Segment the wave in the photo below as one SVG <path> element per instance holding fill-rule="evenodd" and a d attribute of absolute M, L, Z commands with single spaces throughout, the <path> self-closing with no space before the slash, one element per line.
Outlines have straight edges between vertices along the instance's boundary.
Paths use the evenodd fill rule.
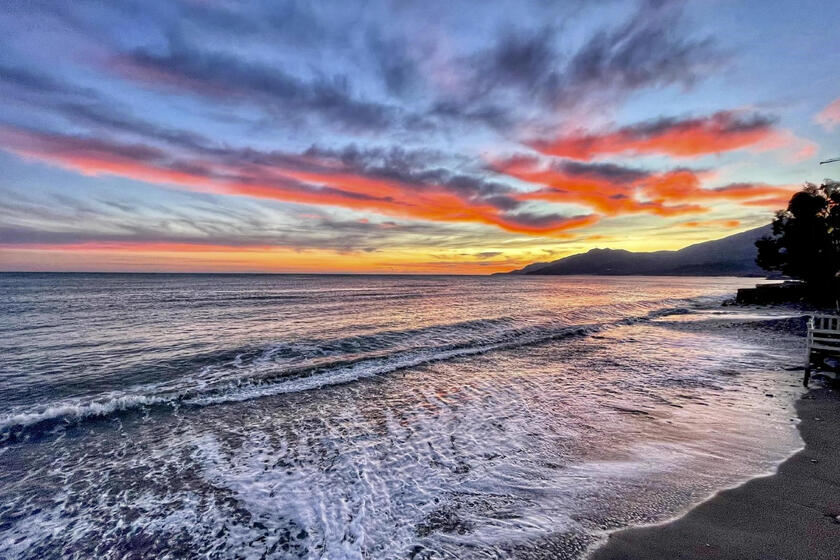
<path fill-rule="evenodd" d="M 242 401 L 288 393 L 294 393 L 348 383 L 434 362 L 574 337 L 590 335 L 608 327 L 644 322 L 663 316 L 690 313 L 690 309 L 683 307 L 662 308 L 639 316 L 626 317 L 613 321 L 581 325 L 571 325 L 554 322 L 520 325 L 510 317 L 466 321 L 453 324 L 401 331 L 386 331 L 363 337 L 358 336 L 330 341 L 309 341 L 274 345 L 257 352 L 254 348 L 227 350 L 215 355 L 226 358 L 220 363 L 207 365 L 207 356 L 200 357 L 196 363 L 202 367 L 192 375 L 169 382 L 135 387 L 123 392 L 114 392 L 85 399 L 68 400 L 19 411 L 0 417 L 0 443 L 8 443 L 46 433 L 52 430 L 149 407 L 197 407 Z M 306 358 L 302 364 L 285 360 L 291 355 L 300 360 Z M 416 346 L 407 347 L 405 341 L 412 341 Z"/>
<path fill-rule="evenodd" d="M 150 405 L 165 404 L 172 402 L 171 398 L 165 396 L 121 395 L 110 398 L 103 398 L 87 403 L 70 403 L 56 404 L 37 411 L 19 413 L 3 417 L 0 421 L 0 442 L 6 442 L 10 440 L 16 440 L 27 434 L 22 433 L 27 429 L 37 427 L 42 432 L 62 424 L 71 424 L 88 419 L 107 416 L 113 413 Z"/>

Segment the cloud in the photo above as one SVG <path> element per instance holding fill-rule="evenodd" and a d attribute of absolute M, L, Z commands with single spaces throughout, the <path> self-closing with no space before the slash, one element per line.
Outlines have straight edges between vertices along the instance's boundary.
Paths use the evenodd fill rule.
<path fill-rule="evenodd" d="M 308 214 L 303 222 L 298 218 L 300 210 L 294 207 L 281 210 L 249 201 L 232 202 L 213 196 L 199 196 L 173 193 L 168 197 L 178 200 L 177 204 L 160 204 L 144 198 L 102 201 L 57 193 L 46 200 L 8 191 L 0 200 L 0 246 L 10 249 L 51 248 L 70 251 L 78 249 L 139 251 L 181 247 L 186 251 L 253 251 L 283 248 L 298 251 L 323 250 L 346 252 L 401 249 L 407 247 L 437 249 L 467 245 L 476 248 L 497 243 L 486 231 L 466 231 L 457 224 L 440 224 L 412 221 L 380 221 L 329 217 L 327 213 Z"/>
<path fill-rule="evenodd" d="M 485 87 L 515 87 L 530 95 L 535 95 L 546 101 L 555 96 L 563 81 L 562 72 L 558 63 L 562 58 L 557 51 L 554 29 L 547 28 L 536 32 L 517 32 L 509 31 L 500 37 L 492 49 L 482 55 L 478 62 L 480 84 Z"/>
<path fill-rule="evenodd" d="M 629 16 L 577 17 L 577 9 L 537 2 L 529 4 L 527 18 L 503 4 L 487 3 L 475 17 L 453 17 L 450 4 L 415 7 L 345 3 L 258 2 L 246 4 L 210 2 L 146 3 L 132 0 L 118 3 L 39 4 L 36 12 L 10 13 L 4 30 L 40 22 L 11 38 L 13 44 L 0 66 L 0 100 L 13 108 L 0 117 L 0 149 L 89 176 L 120 177 L 177 190 L 238 197 L 183 195 L 142 190 L 144 185 L 127 185 L 152 199 L 218 200 L 233 213 L 217 228 L 221 208 L 210 219 L 188 204 L 157 226 L 160 236 L 139 226 L 120 226 L 148 216 L 117 200 L 74 207 L 79 222 L 95 222 L 99 230 L 84 231 L 46 211 L 40 218 L 42 234 L 20 229 L 15 240 L 94 247 L 135 246 L 260 247 L 326 247 L 338 250 L 386 249 L 390 239 L 410 235 L 415 246 L 432 243 L 497 248 L 499 244 L 477 245 L 494 235 L 508 243 L 536 243 L 529 235 L 565 239 L 605 217 L 640 214 L 668 217 L 701 214 L 717 202 L 769 207 L 787 194 L 783 187 L 755 184 L 709 188 L 710 172 L 683 168 L 654 170 L 596 162 L 603 155 L 653 154 L 684 158 L 723 151 L 789 148 L 800 159 L 815 148 L 776 128 L 773 118 L 731 111 L 698 118 L 660 119 L 628 127 L 567 133 L 593 106 L 606 115 L 637 92 L 657 88 L 687 89 L 728 63 L 727 54 L 683 17 L 681 2 L 641 1 Z M 477 151 L 511 150 L 525 130 L 534 135 L 533 147 L 566 159 L 514 158 L 487 169 Z M 266 200 L 308 205 L 282 225 L 249 215 L 242 207 L 289 208 Z M 8 211 L 8 227 L 28 226 L 29 209 Z M 106 199 L 115 191 L 106 180 L 84 182 Z M 119 215 L 96 223 L 106 204 Z M 50 198 L 49 212 L 71 203 Z"/>
<path fill-rule="evenodd" d="M 417 169 L 418 162 L 397 149 L 383 158 L 382 152 L 352 152 L 333 153 L 315 149 L 299 154 L 252 150 L 206 149 L 186 158 L 173 152 L 140 144 L 127 144 L 84 136 L 53 134 L 12 127 L 1 127 L 0 137 L 5 149 L 23 156 L 44 161 L 90 175 L 112 175 L 195 191 L 247 196 L 292 202 L 334 206 L 433 221 L 475 223 L 493 225 L 510 232 L 547 235 L 590 225 L 598 219 L 588 215 L 567 216 L 555 213 L 537 213 L 521 211 L 512 189 L 502 184 L 436 167 Z"/>
<path fill-rule="evenodd" d="M 548 139 L 538 139 L 527 141 L 528 145 L 541 153 L 580 160 L 589 160 L 603 155 L 628 154 L 635 155 L 660 154 L 674 157 L 689 158 L 747 148 L 764 149 L 779 147 L 778 141 L 779 137 L 774 125 L 775 120 L 767 116 L 757 115 L 748 116 L 725 110 L 706 117 L 685 119 L 663 118 L 634 125 L 596 133 L 581 131 Z"/>
<path fill-rule="evenodd" d="M 244 6 L 187 2 L 144 11 L 142 5 L 104 7 L 100 20 L 90 21 L 69 9 L 49 9 L 88 39 L 95 38 L 100 58 L 96 70 L 104 70 L 157 93 L 190 93 L 200 100 L 258 109 L 266 115 L 247 114 L 266 127 L 284 126 L 299 131 L 309 124 L 334 133 L 443 133 L 487 127 L 507 135 L 513 127 L 556 120 L 557 108 L 575 106 L 582 100 L 591 100 L 603 108 L 606 98 L 619 99 L 635 90 L 677 83 L 687 85 L 708 74 L 709 67 L 722 61 L 709 39 L 693 40 L 683 24 L 678 3 L 642 2 L 628 21 L 601 30 L 571 52 L 558 27 L 508 28 L 472 54 L 456 41 L 444 41 L 449 49 L 427 39 L 401 33 L 387 25 L 396 16 L 387 9 L 369 9 L 361 21 L 356 9 L 327 9 L 293 3 Z M 78 97 L 52 108 L 68 119 L 92 125 L 141 128 L 142 122 L 126 117 L 128 110 L 93 93 Z M 112 30 L 139 18 L 150 30 L 139 46 L 129 48 Z M 429 72 L 428 57 L 440 58 L 446 73 L 454 75 L 459 85 L 456 92 L 445 90 Z M 247 49 L 254 40 L 260 45 L 293 45 L 301 56 L 291 57 L 281 49 Z M 161 125 L 148 132 L 169 136 L 168 141 L 191 141 L 189 137 L 178 137 Z M 382 80 L 382 91 L 370 86 L 373 75 Z M 40 87 L 61 89 L 61 83 L 41 83 Z M 243 42 L 243 48 L 227 48 L 234 40 Z M 346 28 L 352 22 L 362 33 L 353 33 Z"/>
<path fill-rule="evenodd" d="M 737 228 L 741 225 L 741 221 L 736 219 L 720 219 L 716 220 L 694 221 L 683 222 L 678 224 L 681 227 L 694 229 L 696 228 L 729 229 Z"/>
<path fill-rule="evenodd" d="M 500 251 L 483 251 L 485 252 L 480 252 L 473 255 L 477 258 L 482 259 L 490 259 L 499 256 L 504 253 Z"/>
<path fill-rule="evenodd" d="M 488 99 L 506 99 L 510 106 L 531 106 L 535 103 L 542 109 L 535 124 L 539 125 L 547 119 L 556 120 L 557 109 L 572 110 L 597 107 L 600 112 L 623 100 L 634 91 L 675 85 L 688 88 L 725 64 L 729 58 L 708 38 L 693 38 L 691 30 L 684 27 L 680 3 L 668 2 L 640 2 L 636 12 L 621 24 L 604 28 L 594 33 L 580 46 L 570 51 L 563 41 L 562 29 L 549 25 L 538 29 L 506 29 L 489 48 L 463 60 L 461 73 L 470 78 L 463 81 L 471 86 L 460 105 L 462 111 L 467 107 L 486 106 Z M 503 121 L 494 115 L 494 122 L 504 126 Z"/>
<path fill-rule="evenodd" d="M 5 87 L 16 100 L 41 114 L 53 114 L 73 126 L 107 134 L 132 137 L 176 147 L 191 149 L 211 147 L 214 143 L 195 132 L 161 125 L 133 116 L 131 107 L 108 98 L 93 89 L 79 86 L 69 82 L 56 79 L 39 72 L 19 67 L 0 65 L 0 74 L 3 78 L 0 87 Z"/>
<path fill-rule="evenodd" d="M 772 185 L 764 183 L 753 183 L 747 182 L 733 183 L 713 188 L 702 188 L 699 183 L 691 181 L 685 181 L 681 183 L 672 183 L 667 181 L 653 186 L 646 192 L 651 196 L 659 197 L 663 200 L 678 200 L 704 202 L 728 202 L 746 206 L 759 206 L 773 209 L 786 206 L 790 196 L 800 187 L 796 185 Z"/>
<path fill-rule="evenodd" d="M 216 239 L 198 236 L 183 236 L 179 238 L 172 236 L 160 235 L 144 236 L 135 232 L 123 235 L 111 235 L 89 231 L 52 231 L 28 228 L 17 228 L 1 227 L 0 232 L 0 247 L 7 248 L 80 250 L 110 250 L 153 251 L 227 251 L 267 249 L 275 247 L 286 247 L 279 240 L 258 242 L 248 242 L 234 238 Z"/>
<path fill-rule="evenodd" d="M 542 186 L 539 190 L 526 192 L 519 195 L 522 200 L 542 200 L 562 203 L 584 205 L 606 216 L 646 213 L 662 216 L 670 216 L 705 212 L 706 208 L 693 204 L 667 204 L 673 201 L 665 197 L 645 198 L 645 194 L 651 194 L 665 185 L 698 185 L 699 179 L 694 171 L 686 170 L 659 173 L 611 164 L 585 164 L 569 161 L 558 161 L 546 162 L 536 158 L 518 157 L 491 164 L 496 170 L 526 182 Z"/>
<path fill-rule="evenodd" d="M 830 103 L 814 117 L 814 121 L 828 131 L 833 131 L 836 126 L 840 123 L 840 97 Z"/>
<path fill-rule="evenodd" d="M 0 64 L 0 77 L 2 77 L 1 87 L 7 88 L 12 87 L 24 90 L 47 94 L 70 94 L 83 96 L 93 93 L 93 90 L 83 88 L 73 87 L 47 75 L 29 70 L 23 67 L 6 64 Z"/>
<path fill-rule="evenodd" d="M 397 108 L 362 100 L 353 95 L 349 80 L 341 75 L 304 80 L 287 72 L 281 67 L 243 59 L 226 53 L 214 52 L 190 46 L 181 34 L 170 31 L 165 51 L 159 53 L 148 48 L 139 48 L 129 52 L 114 55 L 110 63 L 112 69 L 121 76 L 157 89 L 183 91 L 209 97 L 222 102 L 252 102 L 269 108 L 275 118 L 315 115 L 327 122 L 353 130 L 381 130 L 392 126 L 399 113 Z"/>
<path fill-rule="evenodd" d="M 683 33 L 680 28 L 681 10 L 678 2 L 642 2 L 639 10 L 628 22 L 614 30 L 603 31 L 592 36 L 574 56 L 567 67 L 571 82 L 595 90 L 600 87 L 619 91 L 674 84 L 689 87 L 709 71 L 717 69 L 727 58 L 709 38 L 694 39 Z"/>
<path fill-rule="evenodd" d="M 606 216 L 646 213 L 665 217 L 708 212 L 708 202 L 730 202 L 749 205 L 768 205 L 783 197 L 789 197 L 795 187 L 787 185 L 778 186 L 759 183 L 733 183 L 715 188 L 703 188 L 702 181 L 710 175 L 707 171 L 678 168 L 665 171 L 654 171 L 603 163 L 584 163 L 566 160 L 548 160 L 527 156 L 519 156 L 491 163 L 491 167 L 499 172 L 542 188 L 522 193 L 518 197 L 523 200 L 542 200 L 586 206 Z"/>
<path fill-rule="evenodd" d="M 410 51 L 408 44 L 399 38 L 386 36 L 384 32 L 377 28 L 369 28 L 366 34 L 367 47 L 372 53 L 375 65 L 389 94 L 396 96 L 407 95 L 420 86 L 422 80 L 416 58 Z"/>

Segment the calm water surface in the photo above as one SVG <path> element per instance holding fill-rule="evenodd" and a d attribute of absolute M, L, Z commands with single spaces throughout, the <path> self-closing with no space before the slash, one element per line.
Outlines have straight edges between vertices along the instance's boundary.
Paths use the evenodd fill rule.
<path fill-rule="evenodd" d="M 790 410 L 798 375 L 783 369 L 799 362 L 801 339 L 759 325 L 774 317 L 719 307 L 737 288 L 755 283 L 748 279 L 702 278 L 357 277 L 182 275 L 4 275 L 0 275 L 0 558 L 578 558 L 610 528 L 671 517 L 717 490 L 769 470 L 799 445 Z"/>

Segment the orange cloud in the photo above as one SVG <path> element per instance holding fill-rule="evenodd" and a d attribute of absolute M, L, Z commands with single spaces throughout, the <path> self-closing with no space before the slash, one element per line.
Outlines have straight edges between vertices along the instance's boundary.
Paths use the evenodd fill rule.
<path fill-rule="evenodd" d="M 752 206 L 766 208 L 775 210 L 784 209 L 786 208 L 793 193 L 789 192 L 785 195 L 773 196 L 752 200 L 745 200 L 738 203 L 744 206 Z"/>
<path fill-rule="evenodd" d="M 719 228 L 732 229 L 740 226 L 741 222 L 740 220 L 733 219 L 729 220 L 725 219 L 720 219 L 718 220 L 694 221 L 683 222 L 677 225 L 686 228 Z"/>
<path fill-rule="evenodd" d="M 497 171 L 543 188 L 518 195 L 523 200 L 534 199 L 585 205 L 607 216 L 637 213 L 647 213 L 662 216 L 673 216 L 704 213 L 710 209 L 701 203 L 726 201 L 753 206 L 775 205 L 778 199 L 787 200 L 797 187 L 793 185 L 771 185 L 760 183 L 734 183 L 715 188 L 704 188 L 701 181 L 711 173 L 682 168 L 663 172 L 652 172 L 609 164 L 553 161 L 549 162 L 530 157 L 516 157 L 490 164 Z"/>
<path fill-rule="evenodd" d="M 555 162 L 549 165 L 535 158 L 519 157 L 491 164 L 494 169 L 523 181 L 543 186 L 540 190 L 522 193 L 518 196 L 524 200 L 536 199 L 555 202 L 585 205 L 607 216 L 636 213 L 648 213 L 661 216 L 671 216 L 706 212 L 706 208 L 693 204 L 668 204 L 670 197 L 663 196 L 661 191 L 679 192 L 687 189 L 694 190 L 699 186 L 698 172 L 683 170 L 661 173 L 654 173 L 608 164 L 582 164 L 571 162 Z M 655 196 L 646 198 L 646 194 Z"/>
<path fill-rule="evenodd" d="M 814 117 L 815 122 L 827 130 L 832 131 L 840 122 L 840 97 L 830 103 Z"/>
<path fill-rule="evenodd" d="M 525 142 L 531 147 L 544 154 L 586 161 L 602 155 L 612 155 L 621 153 L 638 154 L 660 154 L 674 157 L 689 158 L 741 149 L 750 147 L 762 151 L 789 145 L 790 139 L 775 129 L 771 119 L 760 116 L 746 118 L 734 112 L 724 111 L 706 117 L 690 119 L 663 119 L 599 133 L 588 133 L 583 131 L 546 140 L 541 139 Z"/>
<path fill-rule="evenodd" d="M 222 153 L 216 158 L 184 158 L 170 152 L 142 145 L 120 144 L 93 138 L 51 134 L 3 126 L 0 136 L 5 149 L 26 157 L 43 161 L 89 175 L 107 174 L 196 191 L 220 193 L 320 205 L 331 205 L 378 212 L 383 214 L 435 221 L 477 223 L 495 226 L 510 232 L 538 235 L 554 235 L 567 230 L 588 226 L 598 220 L 596 216 L 539 215 L 516 211 L 517 200 L 504 192 L 484 196 L 479 188 L 463 189 L 433 180 L 396 179 L 345 164 L 340 158 L 325 156 L 263 154 L 265 161 L 234 158 L 235 154 Z"/>

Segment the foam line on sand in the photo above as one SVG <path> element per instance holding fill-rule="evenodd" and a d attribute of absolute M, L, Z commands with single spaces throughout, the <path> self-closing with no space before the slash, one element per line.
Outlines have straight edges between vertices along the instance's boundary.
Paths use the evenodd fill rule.
<path fill-rule="evenodd" d="M 606 543 L 589 554 L 589 560 L 679 560 L 704 559 L 729 560 L 840 560 L 840 392 L 822 388 L 811 390 L 795 404 L 800 421 L 798 427 L 806 447 L 780 465 L 775 475 L 752 479 L 738 487 L 723 491 L 699 505 L 680 518 L 660 525 L 630 528 L 612 533 Z"/>

